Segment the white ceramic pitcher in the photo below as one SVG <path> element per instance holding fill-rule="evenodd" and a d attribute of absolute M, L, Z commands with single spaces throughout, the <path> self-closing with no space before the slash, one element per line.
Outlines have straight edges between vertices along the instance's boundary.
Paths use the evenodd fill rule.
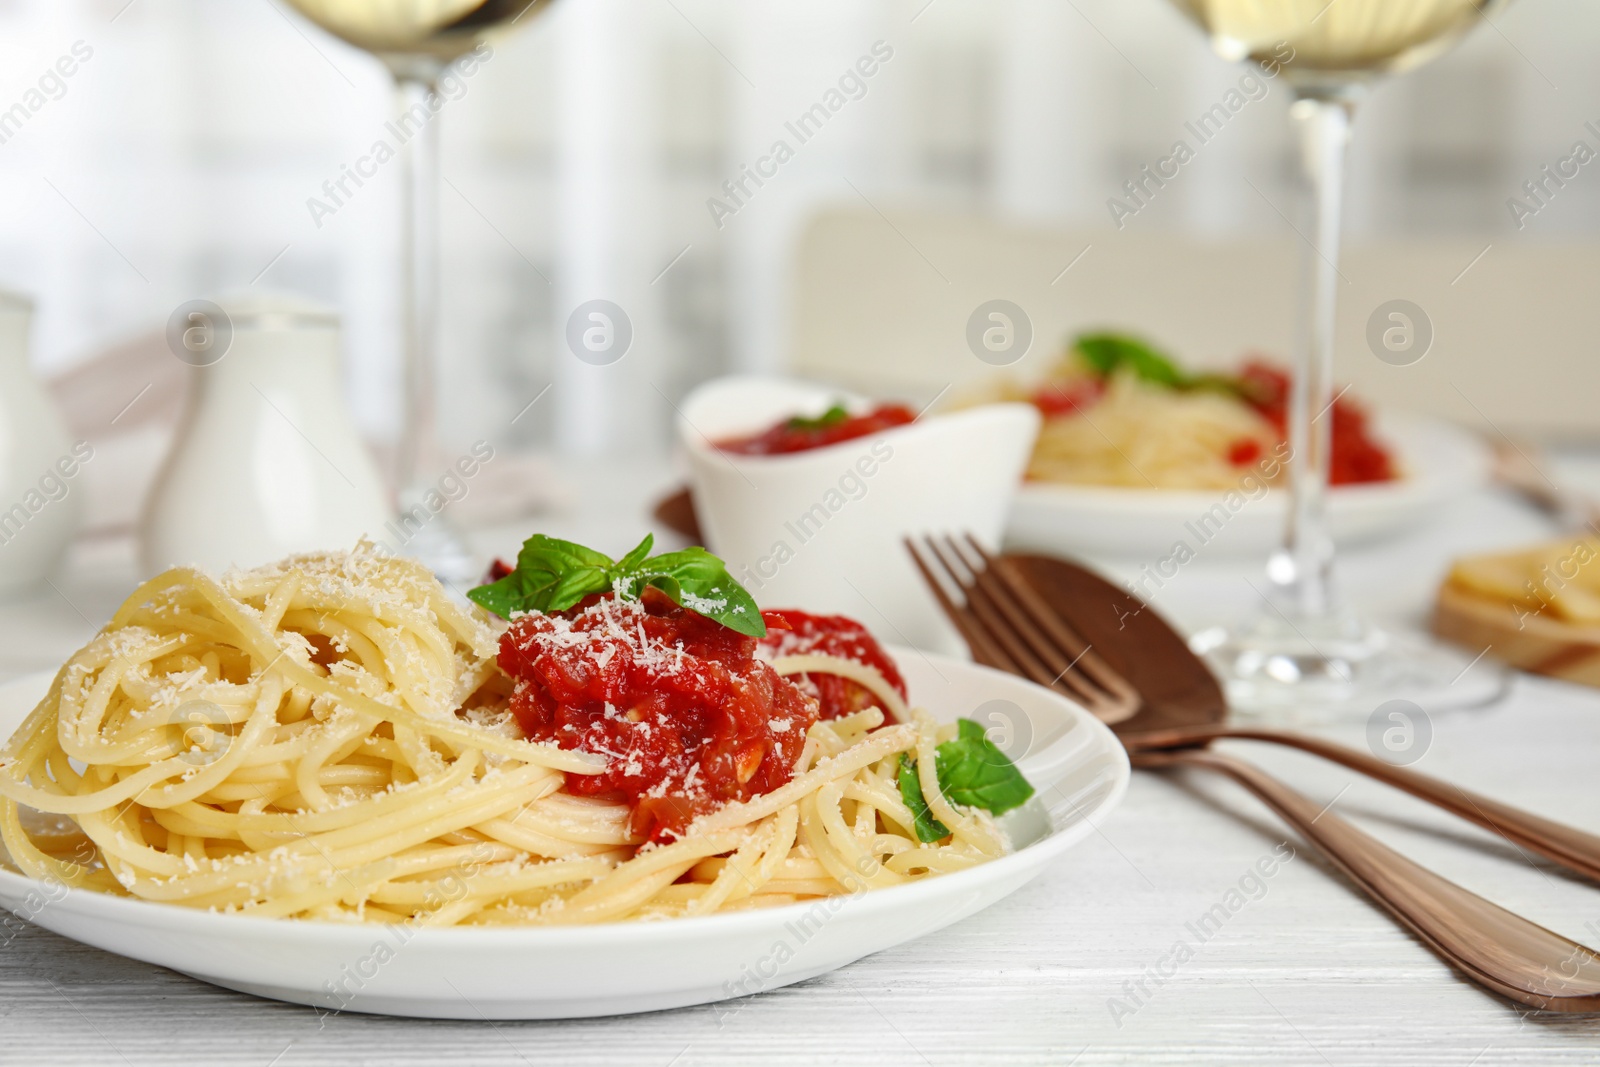
<path fill-rule="evenodd" d="M 28 342 L 33 310 L 32 300 L 19 294 L 0 290 L 0 596 L 16 596 L 42 586 L 57 568 L 78 526 L 81 509 L 81 466 L 92 457 L 92 448 L 84 441 L 75 447 L 51 399 L 29 369 Z"/>
<path fill-rule="evenodd" d="M 341 332 L 334 310 L 296 297 L 253 294 L 220 301 L 226 320 L 196 319 L 190 328 L 224 354 L 186 359 L 195 364 L 188 403 L 170 453 L 147 501 L 140 529 L 140 559 L 148 574 L 176 565 L 197 565 L 213 573 L 265 563 L 295 552 L 350 549 L 364 536 L 379 539 L 392 512 L 381 479 L 344 406 L 338 373 Z"/>

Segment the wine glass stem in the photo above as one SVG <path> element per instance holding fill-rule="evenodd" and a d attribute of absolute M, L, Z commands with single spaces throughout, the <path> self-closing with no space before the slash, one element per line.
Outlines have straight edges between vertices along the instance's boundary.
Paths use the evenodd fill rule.
<path fill-rule="evenodd" d="M 422 465 L 434 458 L 436 425 L 435 383 L 439 276 L 439 190 L 440 184 L 439 115 L 429 108 L 429 101 L 436 96 L 436 86 L 432 78 L 396 76 L 397 119 L 395 124 L 398 136 L 406 137 L 402 145 L 403 186 L 402 255 L 403 388 L 402 415 L 395 456 L 395 482 L 403 509 L 413 502 L 424 480 Z"/>
<path fill-rule="evenodd" d="M 1268 566 L 1279 609 L 1295 619 L 1326 620 L 1338 609 L 1332 571 L 1334 548 L 1327 526 L 1326 501 L 1331 459 L 1334 337 L 1345 152 L 1350 132 L 1351 103 L 1339 99 L 1300 98 L 1291 109 L 1300 134 L 1311 219 L 1310 234 L 1303 234 L 1301 286 L 1286 430 L 1291 454 L 1286 470 L 1290 504 L 1282 546 Z"/>

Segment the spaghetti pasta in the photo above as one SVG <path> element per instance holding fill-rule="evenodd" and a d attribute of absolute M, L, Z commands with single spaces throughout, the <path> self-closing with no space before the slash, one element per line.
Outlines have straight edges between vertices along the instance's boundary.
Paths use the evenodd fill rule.
<path fill-rule="evenodd" d="M 1242 467 L 1231 458 L 1243 447 L 1252 455 L 1270 455 L 1278 443 L 1278 430 L 1269 420 L 1234 396 L 1211 390 L 1178 391 L 1145 381 L 1129 371 L 1117 372 L 1103 382 L 1085 374 L 1068 359 L 1033 392 L 1016 382 L 998 381 L 964 399 L 966 404 L 1006 401 L 1035 401 L 1047 409 L 1026 473 L 1028 480 L 1041 483 L 1165 489 L 1228 489 L 1238 485 Z M 1065 410 L 1047 410 L 1058 401 Z"/>
<path fill-rule="evenodd" d="M 1271 422 L 1235 397 L 1211 391 L 1180 392 L 1146 383 L 1128 372 L 1110 378 L 1103 394 L 1090 409 L 1044 421 L 1026 474 L 1030 479 L 1044 482 L 1170 489 L 1229 489 L 1239 484 L 1241 466 L 1230 459 L 1230 452 L 1247 442 L 1253 455 L 1268 455 L 1277 444 L 1278 434 Z"/>
<path fill-rule="evenodd" d="M 1287 441 L 1292 382 L 1288 373 L 1261 358 L 1247 358 L 1234 373 L 1186 371 L 1165 354 L 1138 338 L 1104 332 L 1081 334 L 1033 386 L 998 379 L 964 397 L 957 406 L 1020 400 L 1035 405 L 1044 417 L 1026 475 L 1037 483 L 1170 490 L 1239 490 L 1251 492 L 1278 479 L 1290 448 Z M 1367 412 L 1342 390 L 1316 418 L 1327 416 L 1327 484 L 1337 486 L 1392 481 L 1401 474 L 1392 454 L 1371 431 Z"/>
<path fill-rule="evenodd" d="M 28 876 L 151 901 L 266 917 L 426 924 L 585 923 L 729 911 L 884 887 L 981 863 L 1006 851 L 1008 842 L 988 812 L 953 806 L 940 791 L 933 750 L 956 732 L 907 707 L 878 673 L 855 662 L 811 654 L 773 663 L 778 675 L 839 673 L 867 689 L 880 705 L 811 726 L 787 784 L 701 816 L 673 840 L 647 844 L 633 833 L 626 804 L 572 793 L 565 777 L 601 774 L 607 756 L 528 740 L 508 706 L 511 682 L 495 663 L 498 635 L 487 614 L 457 606 L 426 570 L 363 547 L 352 553 L 308 555 L 216 580 L 191 569 L 172 570 L 140 586 L 99 634 L 60 668 L 46 696 L 6 746 L 0 771 L 0 838 L 11 863 Z M 895 781 L 902 754 L 916 756 L 926 804 L 951 833 L 939 843 L 922 843 Z"/>

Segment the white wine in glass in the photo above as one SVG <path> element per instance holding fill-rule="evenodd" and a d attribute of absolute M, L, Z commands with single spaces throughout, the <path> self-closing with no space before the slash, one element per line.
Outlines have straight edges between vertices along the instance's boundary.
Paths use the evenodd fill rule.
<path fill-rule="evenodd" d="M 1288 428 L 1292 460 L 1288 465 L 1289 507 L 1283 542 L 1267 564 L 1266 606 L 1251 624 L 1232 629 L 1217 627 L 1195 635 L 1194 646 L 1208 655 L 1227 685 L 1231 705 L 1242 711 L 1279 719 L 1305 719 L 1350 712 L 1368 713 L 1386 699 L 1407 699 L 1429 710 L 1487 703 L 1503 690 L 1504 673 L 1426 639 L 1390 634 L 1367 622 L 1340 602 L 1333 574 L 1334 551 L 1325 516 L 1332 420 L 1318 417 L 1333 401 L 1333 350 L 1344 161 L 1353 110 L 1379 76 L 1410 70 L 1445 51 L 1504 0 L 1172 0 L 1208 33 L 1217 52 L 1229 60 L 1250 59 L 1289 84 L 1309 195 L 1302 253 L 1302 292 L 1296 321 Z"/>
<path fill-rule="evenodd" d="M 395 480 L 404 544 L 396 547 L 419 559 L 448 583 L 470 582 L 479 576 L 473 557 L 447 518 L 422 503 L 443 471 L 428 468 L 440 460 L 436 439 L 435 387 L 439 261 L 439 108 L 426 106 L 447 66 L 494 36 L 532 18 L 549 0 L 288 0 L 291 5 L 326 30 L 381 59 L 395 79 L 399 115 L 432 115 L 400 149 L 404 165 L 404 213 L 401 226 L 404 330 L 404 399 L 396 450 Z"/>
<path fill-rule="evenodd" d="M 1210 35 L 1215 51 L 1229 60 L 1282 61 L 1286 44 L 1294 57 L 1283 64 L 1283 73 L 1295 88 L 1324 85 L 1343 88 L 1364 83 L 1379 75 L 1404 73 L 1441 54 L 1502 0 L 1276 0 L 1173 0 Z"/>
<path fill-rule="evenodd" d="M 424 57 L 444 65 L 474 48 L 477 43 L 539 9 L 547 0 L 288 0 L 297 9 L 324 28 L 356 46 L 381 57 Z"/>

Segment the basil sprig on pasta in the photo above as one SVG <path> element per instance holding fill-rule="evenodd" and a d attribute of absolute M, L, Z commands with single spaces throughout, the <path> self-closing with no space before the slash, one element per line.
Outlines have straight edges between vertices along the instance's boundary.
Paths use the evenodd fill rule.
<path fill-rule="evenodd" d="M 938 745 L 935 755 L 935 767 L 940 790 L 946 800 L 955 805 L 982 808 L 998 815 L 1020 806 L 1034 794 L 1035 790 L 1013 763 L 986 735 L 982 725 L 970 719 L 960 719 L 958 737 Z M 931 813 L 918 774 L 916 762 L 907 755 L 902 755 L 897 776 L 901 795 L 914 817 L 914 829 L 919 840 L 926 843 L 942 840 L 952 832 Z"/>
<path fill-rule="evenodd" d="M 1171 357 L 1138 338 L 1109 332 L 1081 334 L 1073 342 L 1072 350 L 1090 370 L 1103 379 L 1122 371 L 1128 371 L 1144 382 L 1182 391 L 1207 390 L 1240 395 L 1244 387 L 1238 379 L 1210 372 L 1191 374 L 1184 372 Z"/>
<path fill-rule="evenodd" d="M 502 579 L 473 589 L 466 595 L 474 602 L 505 619 L 527 611 L 556 612 L 572 607 L 589 595 L 613 591 L 619 599 L 636 600 L 646 586 L 655 586 L 681 606 L 748 636 L 764 637 L 767 629 L 753 597 L 729 574 L 722 560 L 700 547 L 650 556 L 654 535 L 648 535 L 619 561 L 577 543 L 536 534 L 525 541 L 518 553 L 516 567 Z"/>
<path fill-rule="evenodd" d="M 1143 380 L 1179 389 L 1188 384 L 1187 377 L 1172 359 L 1145 342 L 1134 337 L 1112 333 L 1091 333 L 1078 336 L 1073 343 L 1073 350 L 1083 362 L 1102 377 L 1109 377 L 1120 370 L 1127 369 Z"/>

